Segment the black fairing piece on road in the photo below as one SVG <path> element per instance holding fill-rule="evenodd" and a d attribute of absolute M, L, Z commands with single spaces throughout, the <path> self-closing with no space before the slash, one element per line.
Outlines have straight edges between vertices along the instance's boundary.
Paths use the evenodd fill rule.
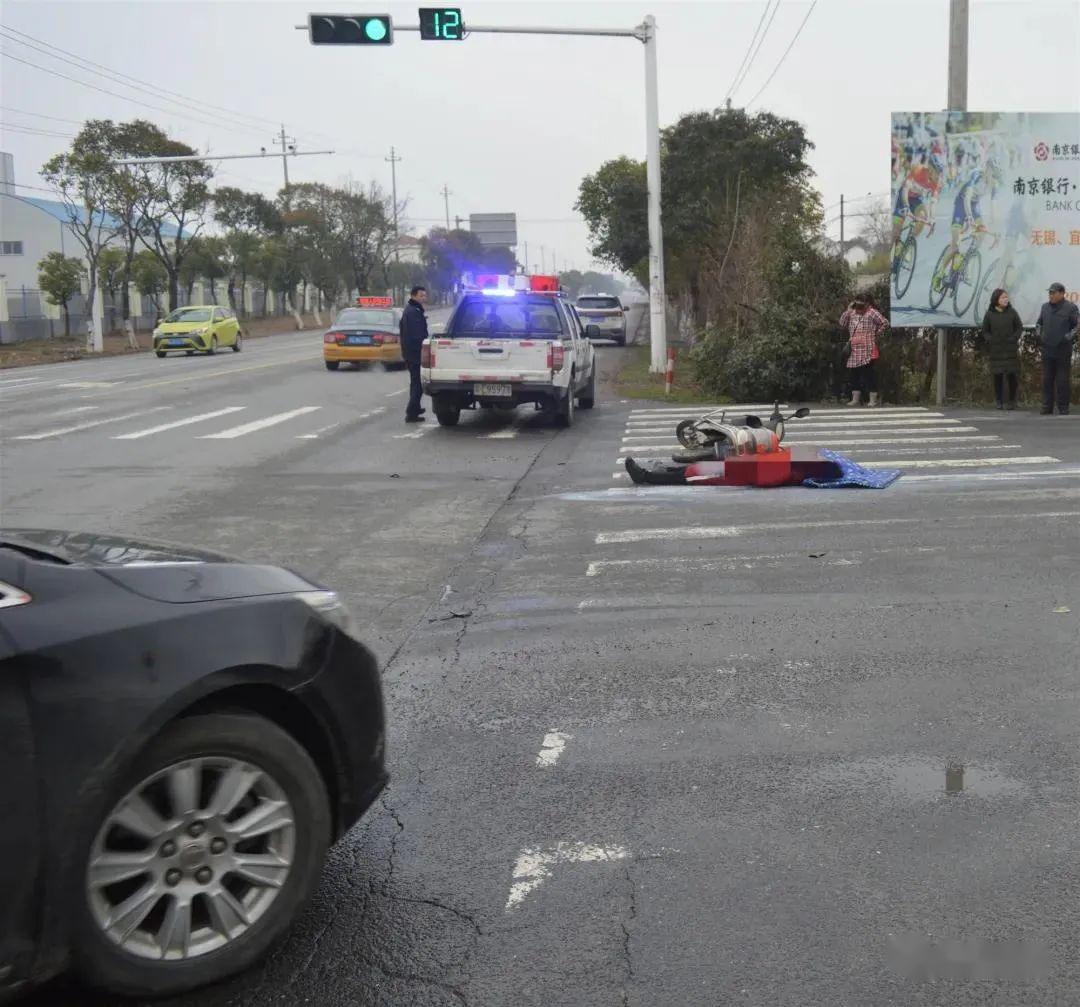
<path fill-rule="evenodd" d="M 212 552 L 58 531 L 0 531 L 0 583 L 30 594 L 31 602 L 5 607 L 0 587 L 0 848 L 0 993 L 60 972 L 69 962 L 72 898 L 83 898 L 86 848 L 119 778 L 164 727 L 180 717 L 215 712 L 247 712 L 273 721 L 308 751 L 327 787 L 336 840 L 367 810 L 385 784 L 385 721 L 381 685 L 374 656 L 342 628 L 337 612 L 311 605 L 297 594 L 322 591 L 293 573 L 273 567 L 246 565 Z"/>

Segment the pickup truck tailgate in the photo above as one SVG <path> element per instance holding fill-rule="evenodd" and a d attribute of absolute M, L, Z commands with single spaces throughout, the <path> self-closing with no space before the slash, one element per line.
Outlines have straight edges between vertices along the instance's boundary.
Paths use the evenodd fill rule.
<path fill-rule="evenodd" d="M 527 381 L 550 379 L 551 371 L 550 351 L 554 345 L 551 340 L 539 339 L 493 338 L 489 339 L 469 338 L 437 338 L 431 339 L 431 360 L 430 379 L 434 381 L 475 381 L 479 382 L 520 380 Z"/>

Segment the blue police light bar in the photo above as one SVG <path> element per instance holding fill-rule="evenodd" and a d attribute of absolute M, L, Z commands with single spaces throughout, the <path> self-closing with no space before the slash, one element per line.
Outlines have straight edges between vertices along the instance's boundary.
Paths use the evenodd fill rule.
<path fill-rule="evenodd" d="M 393 43 L 393 26 L 390 14 L 310 14 L 308 23 L 310 43 L 317 45 L 388 45 Z"/>

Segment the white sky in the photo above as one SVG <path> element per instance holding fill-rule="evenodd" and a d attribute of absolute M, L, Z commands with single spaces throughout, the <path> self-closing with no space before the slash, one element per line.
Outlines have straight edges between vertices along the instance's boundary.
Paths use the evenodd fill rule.
<path fill-rule="evenodd" d="M 643 46 L 635 40 L 474 35 L 460 43 L 422 42 L 416 33 L 399 33 L 391 47 L 313 47 L 295 26 L 311 11 L 390 13 L 398 24 L 416 23 L 418 5 L 378 2 L 318 5 L 279 2 L 98 2 L 94 0 L 3 0 L 1 23 L 138 79 L 155 95 L 129 89 L 5 39 L 2 51 L 175 112 L 149 110 L 4 58 L 0 73 L 2 123 L 73 134 L 84 117 L 148 118 L 199 150 L 238 154 L 271 145 L 276 123 L 283 121 L 302 149 L 335 149 L 336 156 L 291 159 L 292 181 L 390 180 L 389 148 L 397 148 L 399 196 L 408 196 L 413 233 L 444 221 L 443 183 L 450 187 L 450 214 L 515 211 L 532 265 L 556 251 L 559 266 L 589 267 L 585 227 L 572 211 L 581 177 L 620 154 L 644 158 Z M 811 158 L 825 205 L 889 188 L 889 115 L 894 110 L 945 107 L 948 0 L 820 0 L 790 54 L 755 106 L 803 121 L 816 148 Z M 632 27 L 651 11 L 658 20 L 661 125 L 671 124 L 682 113 L 721 106 L 766 2 L 484 2 L 460 1 L 465 23 Z M 975 110 L 1074 111 L 1080 108 L 1080 0 L 972 0 L 969 107 Z M 750 101 L 771 73 L 810 7 L 807 1 L 783 0 L 734 104 Z M 4 128 L 0 148 L 15 156 L 16 182 L 40 186 L 39 166 L 68 141 Z M 216 181 L 273 194 L 282 184 L 281 160 L 221 163 Z M 243 125 L 221 123 L 205 101 L 238 112 Z M 176 107 L 157 95 L 162 89 L 184 95 L 202 110 Z"/>

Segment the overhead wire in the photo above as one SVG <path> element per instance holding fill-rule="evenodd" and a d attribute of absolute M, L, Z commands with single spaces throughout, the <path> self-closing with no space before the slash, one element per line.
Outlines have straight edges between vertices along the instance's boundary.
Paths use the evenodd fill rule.
<path fill-rule="evenodd" d="M 733 87 L 732 94 L 744 83 L 763 44 L 778 11 L 780 6 L 781 0 L 776 0 L 776 3 L 754 50 L 742 74 Z"/>
<path fill-rule="evenodd" d="M 0 111 L 4 111 L 39 118 L 76 125 L 83 125 L 84 120 L 75 120 L 47 115 L 42 113 L 0 105 Z"/>
<path fill-rule="evenodd" d="M 202 114 L 224 119 L 262 135 L 268 126 L 279 127 L 279 122 L 253 113 L 241 112 L 209 102 L 201 101 L 179 92 L 153 85 L 142 79 L 113 69 L 51 43 L 6 25 L 0 25 L 0 31 L 6 32 L 9 40 L 36 50 L 55 59 L 61 59 L 53 54 L 58 53 L 86 66 L 75 67 L 85 72 L 94 73 L 122 86 L 153 95 L 162 100 L 186 107 Z"/>
<path fill-rule="evenodd" d="M 761 87 L 747 103 L 747 107 L 751 106 L 769 85 L 782 65 L 797 41 L 817 4 L 818 0 L 812 0 L 810 7 L 791 41 L 778 62 L 769 76 Z"/>
<path fill-rule="evenodd" d="M 766 0 L 765 6 L 749 43 L 734 77 L 725 94 L 725 100 L 730 97 L 741 74 L 752 49 L 771 6 L 772 0 Z"/>
<path fill-rule="evenodd" d="M 75 139 L 76 134 L 64 133 L 54 131 L 5 123 L 0 126 L 0 132 L 14 132 L 21 133 L 32 136 L 52 137 L 66 139 Z"/>

